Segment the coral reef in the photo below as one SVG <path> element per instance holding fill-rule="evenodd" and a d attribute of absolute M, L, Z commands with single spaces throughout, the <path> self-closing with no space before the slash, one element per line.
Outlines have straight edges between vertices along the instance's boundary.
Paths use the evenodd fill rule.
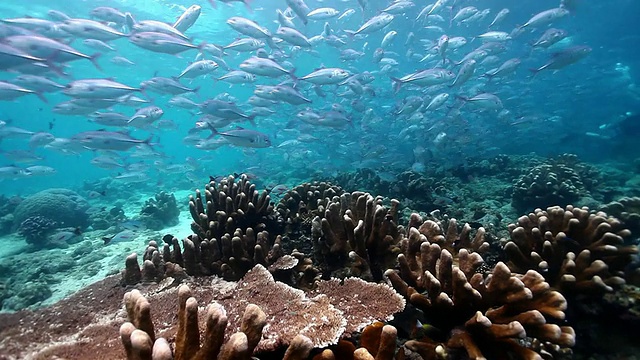
<path fill-rule="evenodd" d="M 57 223 L 59 227 L 78 227 L 84 229 L 89 223 L 89 217 L 86 211 L 90 207 L 85 199 L 71 190 L 54 188 L 38 192 L 24 199 L 16 208 L 14 212 L 14 222 L 13 227 L 15 231 L 28 217 L 41 216 L 46 217 Z"/>
<path fill-rule="evenodd" d="M 0 194 L 0 236 L 6 235 L 12 231 L 14 219 L 13 213 L 15 209 L 23 199 L 18 196 L 9 197 L 9 198 L 4 195 Z"/>
<path fill-rule="evenodd" d="M 48 241 L 48 236 L 59 226 L 56 222 L 44 216 L 31 216 L 23 221 L 18 228 L 18 233 L 24 238 L 27 243 L 38 246 L 42 246 L 46 245 Z"/>
<path fill-rule="evenodd" d="M 104 230 L 108 229 L 116 224 L 122 223 L 127 220 L 124 210 L 122 209 L 122 205 L 116 205 L 108 209 L 104 208 L 103 211 L 97 211 L 90 214 L 90 220 L 91 227 L 95 230 Z"/>
<path fill-rule="evenodd" d="M 155 197 L 147 200 L 140 211 L 140 219 L 147 228 L 153 230 L 160 230 L 167 227 L 177 225 L 180 213 L 174 194 L 172 194 L 162 191 L 153 196 Z"/>
<path fill-rule="evenodd" d="M 640 197 L 624 197 L 620 199 L 606 204 L 601 207 L 601 211 L 611 215 L 619 219 L 625 227 L 629 229 L 634 237 L 640 237 Z"/>
<path fill-rule="evenodd" d="M 215 356 L 223 340 L 231 341 L 238 332 L 243 332 L 250 338 L 248 354 L 272 352 L 289 346 L 289 351 L 298 342 L 297 337 L 304 336 L 311 347 L 322 348 L 338 342 L 341 336 L 349 336 L 371 322 L 388 319 L 404 308 L 404 299 L 387 285 L 370 283 L 357 279 L 348 279 L 342 284 L 337 280 L 321 281 L 316 290 L 308 294 L 274 280 L 266 268 L 257 264 L 241 281 L 218 294 L 217 299 L 204 310 L 206 327 L 203 344 L 215 343 L 219 346 L 204 346 L 199 349 L 198 310 L 197 302 L 188 286 L 182 285 L 178 290 L 178 326 L 176 335 L 175 358 L 189 359 Z M 142 329 L 147 335 L 142 343 L 148 345 L 149 351 L 154 340 L 162 345 L 164 341 L 156 337 L 150 315 L 150 302 L 136 290 L 125 294 L 125 303 L 131 324 L 121 326 L 121 334 L 128 354 L 135 353 L 131 338 L 134 329 Z M 259 326 L 253 327 L 247 324 L 248 319 L 259 319 Z M 210 328 L 214 324 L 222 325 L 214 329 Z M 352 294 L 356 294 L 361 297 L 357 300 Z"/>
<path fill-rule="evenodd" d="M 424 312 L 425 320 L 439 332 L 427 338 L 407 341 L 404 345 L 407 349 L 417 352 L 425 359 L 433 359 L 439 356 L 447 358 L 495 358 L 499 355 L 527 358 L 536 354 L 547 354 L 561 352 L 574 345 L 575 336 L 570 326 L 561 326 L 565 315 L 566 301 L 560 293 L 552 290 L 541 275 L 534 271 L 529 271 L 522 275 L 512 273 L 505 264 L 499 263 L 485 274 L 481 271 L 484 262 L 479 254 L 460 249 L 455 256 L 435 243 L 430 242 L 425 234 L 414 227 L 410 227 L 408 239 L 403 242 L 403 253 L 398 256 L 400 271 L 388 270 L 384 273 L 396 290 L 418 309 Z M 429 228 L 433 225 L 427 221 L 419 227 Z"/>
<path fill-rule="evenodd" d="M 523 175 L 513 184 L 512 201 L 512 205 L 520 212 L 529 210 L 536 207 L 546 207 L 558 204 L 558 205 L 563 206 L 576 202 L 586 191 L 585 187 L 576 171 L 562 164 L 543 164 L 532 167 L 527 173 Z"/>
<path fill-rule="evenodd" d="M 321 270 L 324 278 L 354 276 L 369 280 L 380 281 L 385 269 L 395 266 L 395 257 L 399 250 L 397 246 L 402 237 L 402 228 L 397 226 L 399 201 L 392 199 L 390 209 L 382 205 L 382 197 L 375 198 L 367 193 L 355 192 L 343 194 L 339 197 L 334 197 L 326 207 L 323 216 L 318 215 L 313 220 L 311 229 L 314 252 L 314 258 Z"/>
<path fill-rule="evenodd" d="M 285 193 L 276 206 L 276 210 L 281 218 L 285 220 L 285 227 L 284 232 L 290 241 L 286 241 L 300 250 L 304 252 L 311 253 L 312 249 L 309 239 L 311 235 L 311 222 L 315 216 L 323 214 L 328 203 L 336 196 L 341 196 L 344 192 L 340 187 L 324 182 L 315 182 L 313 183 L 305 183 L 297 186 Z"/>
<path fill-rule="evenodd" d="M 310 259 L 306 258 L 304 254 L 294 250 L 290 255 L 284 254 L 280 245 L 282 240 L 280 235 L 270 244 L 269 235 L 265 230 L 256 234 L 250 226 L 245 233 L 237 228 L 232 237 L 226 234 L 219 241 L 215 239 L 202 239 L 194 234 L 184 239 L 181 247 L 178 239 L 170 235 L 163 237 L 164 244 L 161 249 L 156 241 L 151 241 L 148 245 L 143 256 L 143 269 L 140 270 L 137 260 L 137 255 L 132 254 L 123 276 L 123 283 L 128 284 L 134 284 L 141 280 L 148 281 L 158 281 L 167 276 L 174 276 L 175 272 L 196 276 L 209 275 L 218 275 L 227 280 L 238 280 L 257 263 L 266 266 L 277 275 L 279 280 L 302 287 L 306 287 L 312 284 L 318 272 L 312 265 Z"/>
<path fill-rule="evenodd" d="M 551 207 L 546 210 L 537 209 L 528 215 L 520 217 L 517 223 L 509 226 L 511 240 L 505 243 L 504 249 L 509 259 L 509 266 L 513 271 L 522 272 L 532 269 L 540 272 L 551 285 L 565 294 L 571 292 L 599 294 L 603 292 L 612 291 L 612 287 L 624 284 L 624 269 L 632 261 L 632 256 L 638 252 L 637 247 L 628 242 L 630 233 L 618 219 L 608 216 L 605 212 L 591 213 L 588 208 L 576 208 L 569 205 L 564 209 L 558 206 Z"/>

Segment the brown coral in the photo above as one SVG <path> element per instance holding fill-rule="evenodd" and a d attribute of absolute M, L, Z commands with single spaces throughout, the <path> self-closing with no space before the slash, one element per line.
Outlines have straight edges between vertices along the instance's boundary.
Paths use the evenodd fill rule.
<path fill-rule="evenodd" d="M 277 215 L 270 203 L 270 198 L 266 190 L 260 193 L 256 190 L 256 186 L 250 182 L 247 176 L 243 174 L 238 181 L 231 175 L 217 183 L 212 180 L 205 187 L 204 200 L 200 191 L 196 189 L 196 195 L 190 197 L 189 208 L 193 220 L 192 229 L 201 239 L 221 239 L 225 234 L 232 235 L 238 227 L 243 230 L 249 227 L 253 228 L 257 233 L 268 229 L 269 225 L 276 226 L 278 222 Z"/>
<path fill-rule="evenodd" d="M 486 276 L 478 271 L 484 262 L 479 254 L 460 249 L 456 256 L 430 241 L 423 233 L 434 234 L 436 241 L 443 241 L 441 232 L 425 230 L 433 228 L 433 224 L 424 222 L 422 234 L 416 227 L 410 227 L 408 238 L 403 246 L 404 253 L 398 256 L 399 272 L 389 269 L 385 274 L 395 289 L 417 308 L 423 311 L 427 322 L 438 331 L 429 338 L 407 342 L 406 347 L 421 354 L 425 358 L 433 359 L 462 350 L 471 358 L 477 359 L 493 357 L 505 352 L 517 357 L 544 351 L 527 346 L 528 342 L 520 341 L 525 337 L 557 349 L 572 346 L 574 341 L 573 330 L 569 327 L 561 327 L 553 323 L 563 321 L 566 301 L 560 293 L 552 290 L 539 273 L 531 271 L 524 275 L 512 274 L 506 265 L 499 263 Z"/>
<path fill-rule="evenodd" d="M 337 277 L 356 276 L 369 280 L 380 281 L 384 270 L 395 265 L 395 255 L 399 252 L 398 244 L 402 238 L 402 229 L 397 226 L 398 220 L 397 216 L 399 202 L 393 199 L 389 208 L 383 206 L 381 197 L 375 198 L 367 193 L 355 192 L 342 194 L 339 198 L 335 196 L 327 207 L 323 216 L 316 216 L 312 223 L 312 237 L 315 258 L 327 277 Z"/>
<path fill-rule="evenodd" d="M 556 206 L 546 210 L 537 209 L 527 216 L 519 217 L 517 224 L 509 224 L 511 240 L 507 242 L 504 248 L 509 260 L 509 266 L 513 271 L 522 272 L 532 269 L 541 273 L 550 284 L 564 293 L 570 292 L 579 293 L 600 293 L 612 290 L 613 286 L 625 284 L 623 269 L 631 260 L 631 255 L 637 254 L 637 248 L 626 243 L 625 239 L 629 237 L 630 232 L 622 226 L 621 222 L 603 212 L 591 213 L 588 208 L 576 208 L 568 205 L 566 209 Z"/>

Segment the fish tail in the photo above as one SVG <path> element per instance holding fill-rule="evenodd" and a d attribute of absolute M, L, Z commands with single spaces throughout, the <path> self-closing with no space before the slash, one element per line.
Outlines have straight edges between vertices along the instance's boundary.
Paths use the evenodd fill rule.
<path fill-rule="evenodd" d="M 531 73 L 531 78 L 530 78 L 532 81 L 543 68 L 538 69 L 534 68 L 530 68 L 529 70 L 532 74 Z"/>
<path fill-rule="evenodd" d="M 257 126 L 256 125 L 255 119 L 257 115 L 256 114 L 252 114 L 248 116 L 247 115 L 247 119 L 253 126 Z"/>
<path fill-rule="evenodd" d="M 48 103 L 48 101 L 43 95 L 41 92 L 35 92 L 34 90 L 34 95 L 36 95 L 39 99 L 45 103 Z"/>
<path fill-rule="evenodd" d="M 400 89 L 402 85 L 402 81 L 399 79 L 394 77 L 390 77 L 393 82 L 393 88 L 395 93 L 397 93 Z"/>
<path fill-rule="evenodd" d="M 244 0 L 241 2 L 243 2 L 246 8 L 249 13 L 253 13 L 253 11 L 251 7 L 251 1 L 253 0 Z"/>
<path fill-rule="evenodd" d="M 344 30 L 344 31 L 348 36 L 350 40 L 354 40 L 353 39 L 356 34 L 356 32 L 351 30 Z"/>
<path fill-rule="evenodd" d="M 288 74 L 291 78 L 293 82 L 293 86 L 291 87 L 295 88 L 297 87 L 299 80 L 295 73 L 296 68 L 292 68 L 288 73 Z"/>
<path fill-rule="evenodd" d="M 102 56 L 102 55 L 103 54 L 98 52 L 90 56 L 89 59 L 92 63 L 99 71 L 103 71 L 102 67 L 100 65 L 97 61 L 98 58 Z"/>

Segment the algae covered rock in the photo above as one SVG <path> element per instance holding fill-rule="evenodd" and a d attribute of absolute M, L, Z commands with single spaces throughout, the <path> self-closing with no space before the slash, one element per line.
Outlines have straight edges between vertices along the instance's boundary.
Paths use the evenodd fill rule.
<path fill-rule="evenodd" d="M 143 206 L 140 212 L 140 219 L 148 229 L 155 230 L 160 230 L 167 227 L 173 226 L 178 224 L 180 212 L 174 194 L 161 191 L 152 198 L 148 199 Z"/>
<path fill-rule="evenodd" d="M 17 230 L 23 222 L 29 218 L 39 216 L 47 218 L 56 223 L 58 227 L 73 227 L 86 228 L 88 225 L 89 216 L 86 211 L 90 207 L 87 201 L 81 196 L 75 192 L 67 189 L 54 188 L 41 191 L 30 196 L 23 200 L 16 208 L 14 212 L 13 229 Z"/>

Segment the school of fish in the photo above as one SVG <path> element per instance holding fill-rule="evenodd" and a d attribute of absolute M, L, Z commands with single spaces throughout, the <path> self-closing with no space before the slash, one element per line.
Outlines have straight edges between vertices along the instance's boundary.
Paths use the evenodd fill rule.
<path fill-rule="evenodd" d="M 421 169 L 435 158 L 461 159 L 467 156 L 489 154 L 515 139 L 501 130 L 549 120 L 533 109 L 527 94 L 535 91 L 536 85 L 549 79 L 572 86 L 571 79 L 562 77 L 568 67 L 588 57 L 593 49 L 586 43 L 576 42 L 565 26 L 575 20 L 575 0 L 564 0 L 550 8 L 541 8 L 524 18 L 515 18 L 509 8 L 480 8 L 481 1 L 465 0 L 409 1 L 346 0 L 342 1 L 276 0 L 254 4 L 248 0 L 211 0 L 174 11 L 177 18 L 145 18 L 133 9 L 99 6 L 86 13 L 66 13 L 53 8 L 44 16 L 5 17 L 0 20 L 0 110 L 14 110 L 20 104 L 44 108 L 55 116 L 48 129 L 34 129 L 27 120 L 2 118 L 0 122 L 1 179 L 16 179 L 54 174 L 57 168 L 46 161 L 49 153 L 89 156 L 81 165 L 110 170 L 114 178 L 136 183 L 148 181 L 153 171 L 203 177 L 202 163 L 214 163 L 231 148 L 239 149 L 238 172 L 266 162 L 277 163 L 283 171 L 312 175 L 362 167 L 401 166 Z M 216 25 L 219 32 L 194 31 L 200 24 L 213 22 L 222 11 L 234 14 Z M 173 154 L 176 147 L 189 148 L 189 157 Z M 77 129 L 69 136 L 59 136 L 59 130 Z M 181 137 L 181 144 L 165 139 Z M 531 8 L 539 7 L 534 1 L 526 1 Z"/>

